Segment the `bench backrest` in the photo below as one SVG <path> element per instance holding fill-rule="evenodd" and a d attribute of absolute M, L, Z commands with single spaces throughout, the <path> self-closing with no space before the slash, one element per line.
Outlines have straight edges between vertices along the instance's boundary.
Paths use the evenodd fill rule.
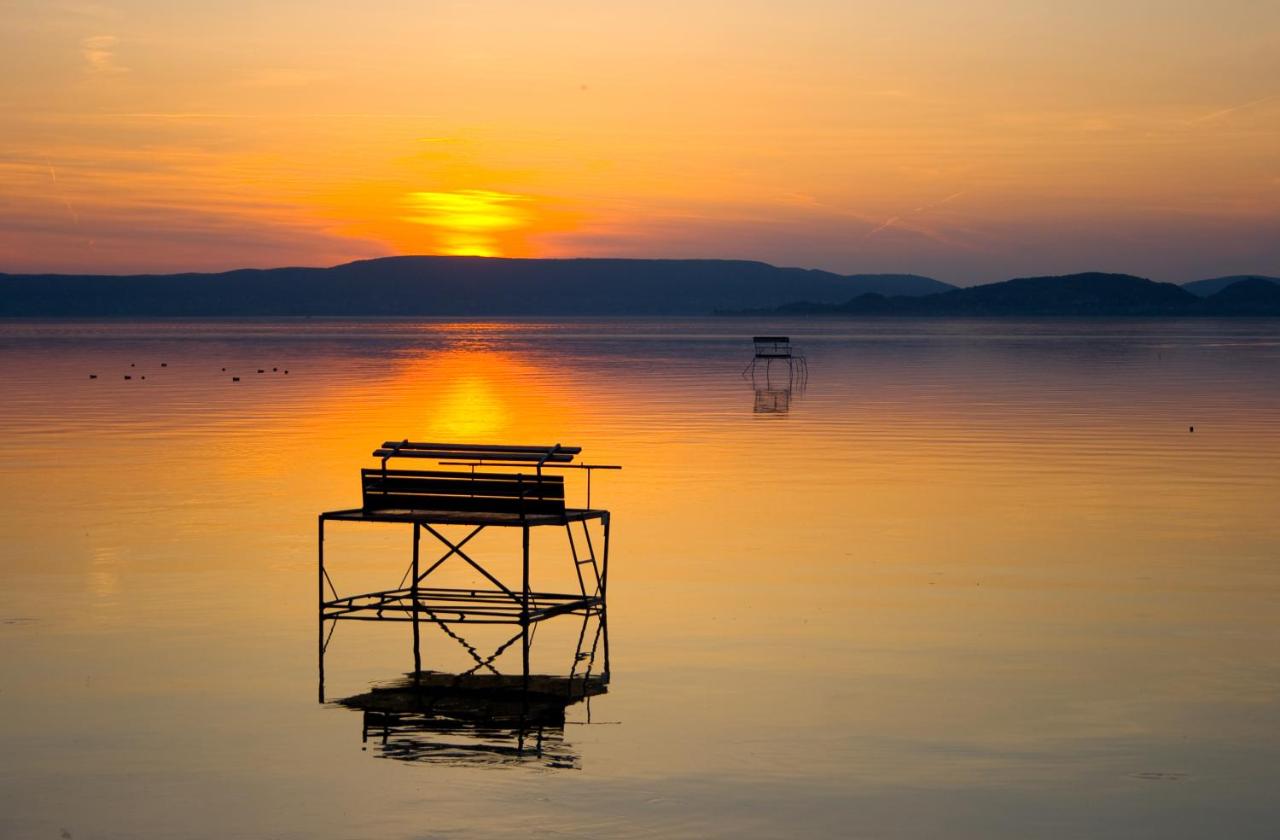
<path fill-rule="evenodd" d="M 785 336 L 754 336 L 753 340 L 756 358 L 781 358 L 790 357 L 792 353 L 789 337 Z"/>
<path fill-rule="evenodd" d="M 476 473 L 449 471 L 416 471 L 373 468 L 361 470 L 364 510 L 398 509 L 531 515 L 536 514 L 563 514 L 565 510 L 564 476 L 542 474 Z"/>
<path fill-rule="evenodd" d="M 392 458 L 422 458 L 440 461 L 459 461 L 478 460 L 506 462 L 516 465 L 522 463 L 536 464 L 541 463 L 563 464 L 571 462 L 581 451 L 581 447 L 557 445 L 538 445 L 540 446 L 434 443 L 403 440 L 385 442 L 372 454 L 385 460 Z"/>

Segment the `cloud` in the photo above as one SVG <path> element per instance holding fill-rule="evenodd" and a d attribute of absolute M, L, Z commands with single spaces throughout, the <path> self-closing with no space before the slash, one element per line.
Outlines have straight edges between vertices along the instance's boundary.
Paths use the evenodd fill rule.
<path fill-rule="evenodd" d="M 95 35 L 84 38 L 81 42 L 82 53 L 87 65 L 87 71 L 93 75 L 115 75 L 128 72 L 128 68 L 122 67 L 116 63 L 115 48 L 119 41 L 115 35 Z"/>
<path fill-rule="evenodd" d="M 1189 124 L 1193 125 L 1213 121 L 1237 112 L 1255 107 L 1277 98 L 1277 94 L 1271 94 L 1266 96 L 1204 114 L 1189 121 Z"/>
<path fill-rule="evenodd" d="M 887 229 L 901 224 L 907 219 L 948 203 L 962 196 L 965 192 L 961 191 L 952 194 L 940 200 L 913 208 L 900 215 L 892 216 L 867 233 L 865 238 L 869 238 Z"/>
<path fill-rule="evenodd" d="M 55 271 L 113 273 L 224 270 L 249 266 L 330 265 L 355 259 L 387 255 L 390 251 L 380 243 L 331 232 L 327 226 L 289 208 L 215 206 L 209 209 L 178 202 L 164 203 L 144 197 L 132 202 L 100 197 L 95 201 L 86 200 L 78 207 L 79 219 L 69 219 L 55 196 L 45 195 L 43 202 L 39 196 L 0 197 L 0 271 L 35 272 Z"/>

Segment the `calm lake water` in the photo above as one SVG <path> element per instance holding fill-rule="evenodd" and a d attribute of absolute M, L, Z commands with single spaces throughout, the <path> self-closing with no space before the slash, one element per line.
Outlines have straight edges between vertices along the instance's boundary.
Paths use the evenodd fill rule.
<path fill-rule="evenodd" d="M 704 319 L 687 321 L 0 323 L 0 836 L 22 838 L 798 837 L 1276 837 L 1280 827 L 1280 321 L 772 321 Z M 542 757 L 457 748 L 415 762 L 375 738 L 363 743 L 361 712 L 317 700 L 315 525 L 317 512 L 359 506 L 358 470 L 379 442 L 400 439 L 581 444 L 587 462 L 625 465 L 593 479 L 593 503 L 614 511 L 608 611 L 612 678 L 608 693 L 573 706 Z M 327 699 L 355 696 L 412 668 L 406 625 L 347 622 L 336 629 L 325 661 Z M 334 524 L 328 549 L 335 582 L 350 592 L 395 586 L 409 557 L 407 529 Z M 790 333 L 808 355 L 809 381 L 788 391 L 785 367 L 743 379 L 753 332 Z M 572 662 L 576 625 L 538 629 L 536 671 Z M 472 665 L 465 648 L 432 626 L 423 640 L 427 667 L 446 670 Z M 552 550 L 536 574 L 559 586 L 563 568 Z M 504 562 L 509 545 L 479 538 L 475 552 Z M 496 635 L 468 642 L 492 650 Z"/>

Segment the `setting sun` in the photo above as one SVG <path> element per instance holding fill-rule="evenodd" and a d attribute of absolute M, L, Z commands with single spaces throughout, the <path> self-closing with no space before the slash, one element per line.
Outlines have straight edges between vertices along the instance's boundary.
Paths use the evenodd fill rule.
<path fill-rule="evenodd" d="M 430 227 L 436 239 L 435 253 L 458 256 L 505 256 L 499 235 L 527 227 L 532 217 L 526 206 L 528 197 L 492 191 L 471 189 L 452 192 L 414 192 L 405 197 L 405 203 L 412 213 L 402 220 Z"/>

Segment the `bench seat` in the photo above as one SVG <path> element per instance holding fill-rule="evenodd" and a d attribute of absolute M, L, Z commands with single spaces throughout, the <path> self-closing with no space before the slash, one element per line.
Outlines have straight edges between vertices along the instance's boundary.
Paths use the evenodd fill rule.
<path fill-rule="evenodd" d="M 326 512 L 321 516 L 327 520 L 366 522 L 395 522 L 452 525 L 479 525 L 505 527 L 564 525 L 570 522 L 586 521 L 606 518 L 608 510 L 567 508 L 563 513 L 547 514 L 528 514 L 522 518 L 519 514 L 471 511 L 416 509 L 381 509 L 369 510 L 357 509 Z"/>

